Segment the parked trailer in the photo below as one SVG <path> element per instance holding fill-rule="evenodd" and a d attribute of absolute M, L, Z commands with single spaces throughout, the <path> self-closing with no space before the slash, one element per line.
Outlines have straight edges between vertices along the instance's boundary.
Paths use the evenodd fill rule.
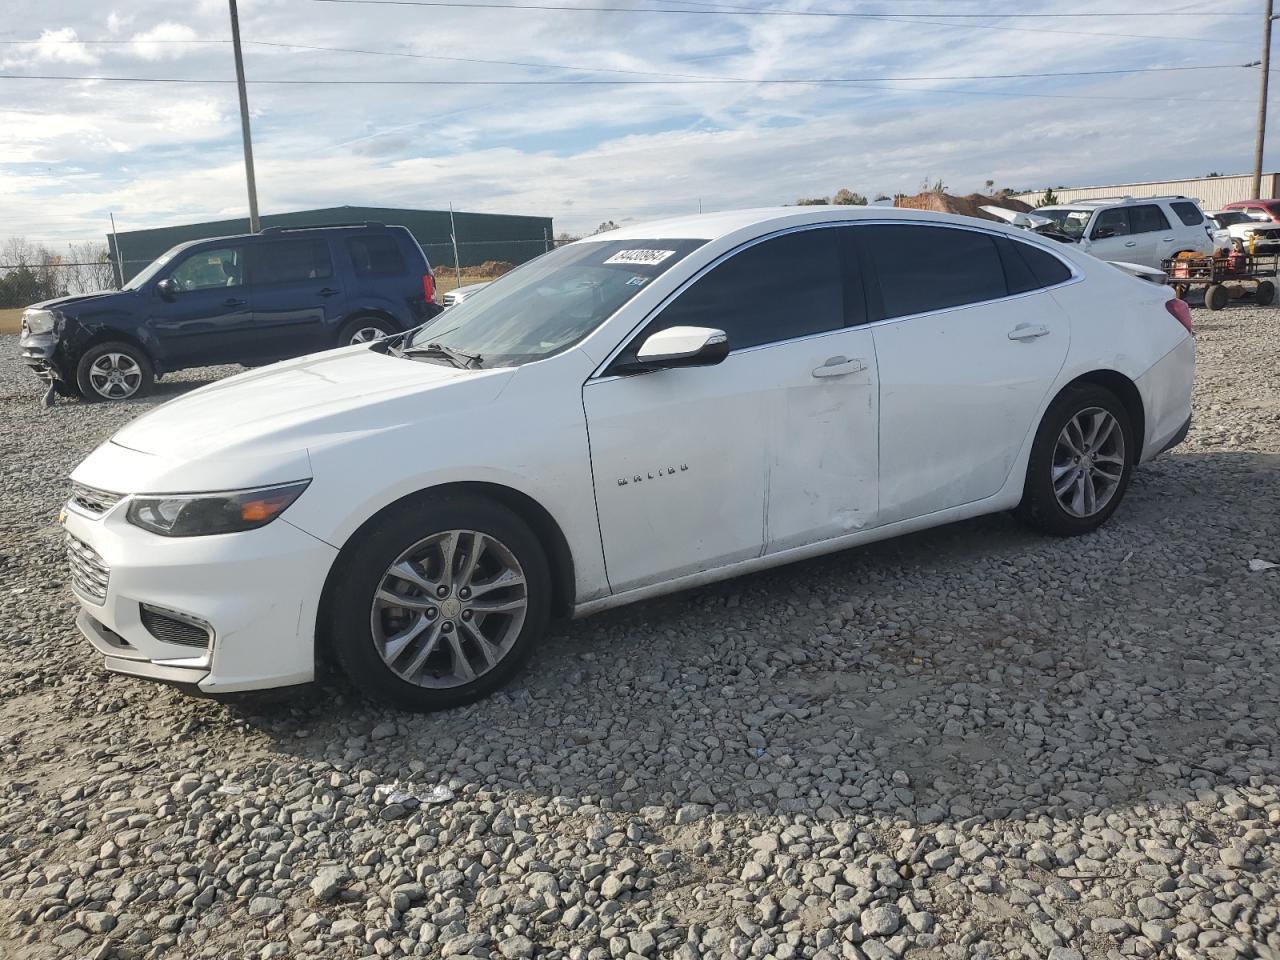
<path fill-rule="evenodd" d="M 1184 300 L 1191 287 L 1204 287 L 1204 305 L 1214 311 L 1222 309 L 1233 298 L 1250 297 L 1258 304 L 1271 304 L 1275 295 L 1275 278 L 1280 270 L 1280 259 L 1276 256 L 1259 256 L 1240 253 L 1233 253 L 1228 255 L 1207 257 L 1181 257 L 1163 260 L 1162 267 L 1177 296 Z"/>

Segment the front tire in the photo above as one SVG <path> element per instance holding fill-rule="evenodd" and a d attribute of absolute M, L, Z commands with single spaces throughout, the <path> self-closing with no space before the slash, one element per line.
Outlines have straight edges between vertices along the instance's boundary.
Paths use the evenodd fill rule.
<path fill-rule="evenodd" d="M 76 368 L 76 385 L 84 399 L 90 401 L 121 401 L 144 396 L 150 392 L 154 381 L 153 367 L 146 353 L 132 344 L 124 342 L 104 342 L 91 347 L 81 356 Z"/>
<path fill-rule="evenodd" d="M 1016 511 L 1020 519 L 1039 531 L 1060 536 L 1076 536 L 1094 531 L 1105 522 L 1117 508 L 1127 488 L 1138 453 L 1128 412 L 1113 392 L 1097 384 L 1084 383 L 1068 387 L 1047 409 L 1032 446 L 1022 500 Z"/>
<path fill-rule="evenodd" d="M 551 578 L 545 553 L 533 532 L 518 515 L 500 504 L 473 496 L 423 494 L 392 508 L 369 525 L 335 567 L 326 596 L 325 640 L 347 677 L 369 700 L 416 712 L 448 709 L 480 699 L 502 686 L 516 673 L 546 629 L 551 607 Z"/>

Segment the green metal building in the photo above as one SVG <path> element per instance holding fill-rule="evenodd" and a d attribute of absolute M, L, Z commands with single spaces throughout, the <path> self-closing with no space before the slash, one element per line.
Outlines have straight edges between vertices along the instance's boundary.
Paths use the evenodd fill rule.
<path fill-rule="evenodd" d="M 550 249 L 553 235 L 552 218 L 457 212 L 452 215 L 456 226 L 460 266 L 467 267 L 493 260 L 520 264 Z M 344 206 L 261 216 L 262 226 L 303 227 L 330 224 L 348 224 L 369 221 L 405 226 L 414 234 L 434 268 L 454 264 L 449 211 Z M 117 233 L 125 281 L 131 278 L 155 258 L 177 244 L 193 240 L 248 233 L 248 218 L 241 218 Z M 115 246 L 108 235 L 108 247 L 114 256 Z"/>

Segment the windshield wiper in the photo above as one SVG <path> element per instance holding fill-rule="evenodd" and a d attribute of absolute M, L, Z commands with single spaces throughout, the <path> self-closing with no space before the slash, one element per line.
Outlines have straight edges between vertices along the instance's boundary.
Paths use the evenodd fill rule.
<path fill-rule="evenodd" d="M 422 347 L 409 347 L 400 351 L 400 356 L 427 356 L 444 358 L 460 369 L 483 366 L 483 359 L 481 355 L 465 353 L 443 345 L 437 342 L 431 342 Z"/>

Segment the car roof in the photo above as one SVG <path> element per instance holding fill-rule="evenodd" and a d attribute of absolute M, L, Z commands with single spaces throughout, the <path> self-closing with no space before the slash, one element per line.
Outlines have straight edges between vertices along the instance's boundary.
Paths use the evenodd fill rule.
<path fill-rule="evenodd" d="M 378 223 L 352 223 L 350 224 L 327 224 L 305 225 L 294 227 L 268 227 L 257 233 L 245 233 L 199 238 L 178 244 L 169 249 L 176 251 L 188 249 L 199 244 L 256 241 L 284 238 L 321 231 L 336 234 L 401 231 L 408 232 L 407 228 L 401 225 L 390 225 Z"/>
<path fill-rule="evenodd" d="M 794 226 L 827 223 L 847 223 L 862 220 L 948 223 L 967 224 L 1020 235 L 1026 232 L 995 221 L 933 211 L 871 205 L 864 206 L 840 205 L 807 205 L 736 210 L 700 214 L 629 224 L 604 233 L 583 238 L 580 242 L 647 239 L 699 239 L 711 241 L 730 236 L 752 228 L 759 234 Z"/>

